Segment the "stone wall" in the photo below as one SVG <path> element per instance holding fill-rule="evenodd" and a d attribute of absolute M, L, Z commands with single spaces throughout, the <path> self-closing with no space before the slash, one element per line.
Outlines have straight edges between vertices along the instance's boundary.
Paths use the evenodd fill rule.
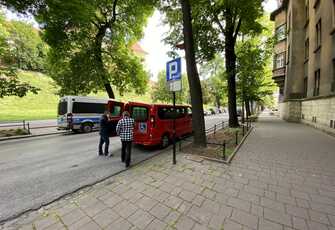
<path fill-rule="evenodd" d="M 302 117 L 301 122 L 312 126 L 327 132 L 330 133 L 334 133 L 335 135 L 335 96 L 332 97 L 324 98 L 323 98 L 312 100 L 308 100 L 302 101 L 302 105 L 301 114 Z"/>
<path fill-rule="evenodd" d="M 301 122 L 322 130 L 328 133 L 335 134 L 335 95 L 330 97 L 321 97 L 317 99 L 309 100 L 292 100 L 284 102 L 279 104 L 279 110 L 281 118 L 287 121 L 294 122 Z"/>
<path fill-rule="evenodd" d="M 289 101 L 281 103 L 280 104 L 280 110 L 279 108 L 281 118 L 287 121 L 294 122 L 300 122 L 301 118 L 301 101 L 297 100 L 291 100 L 293 101 Z"/>

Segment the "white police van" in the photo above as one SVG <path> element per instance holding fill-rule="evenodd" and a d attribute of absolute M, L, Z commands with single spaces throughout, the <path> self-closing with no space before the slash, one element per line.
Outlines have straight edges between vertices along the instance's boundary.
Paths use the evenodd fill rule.
<path fill-rule="evenodd" d="M 65 96 L 60 99 L 58 106 L 58 116 L 57 121 L 58 129 L 71 130 L 75 132 L 79 132 L 79 131 L 87 133 L 95 129 L 99 128 L 100 124 L 100 119 L 102 115 L 107 108 L 108 99 L 100 99 L 91 97 L 81 96 Z"/>

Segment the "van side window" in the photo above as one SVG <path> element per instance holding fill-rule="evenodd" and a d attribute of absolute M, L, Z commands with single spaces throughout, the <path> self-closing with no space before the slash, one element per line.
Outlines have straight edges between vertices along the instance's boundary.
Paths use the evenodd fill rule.
<path fill-rule="evenodd" d="M 192 109 L 188 107 L 187 109 L 187 113 L 188 115 L 192 115 Z"/>
<path fill-rule="evenodd" d="M 132 108 L 132 118 L 136 121 L 144 122 L 148 120 L 148 108 L 145 107 L 135 106 L 133 107 Z"/>
<path fill-rule="evenodd" d="M 117 105 L 115 105 L 114 104 L 113 109 L 111 112 L 111 116 L 113 116 L 117 117 L 121 116 L 121 106 Z"/>
<path fill-rule="evenodd" d="M 73 113 L 87 113 L 102 114 L 107 109 L 107 105 L 105 104 L 95 103 L 77 102 L 73 102 L 73 110 L 72 108 Z"/>

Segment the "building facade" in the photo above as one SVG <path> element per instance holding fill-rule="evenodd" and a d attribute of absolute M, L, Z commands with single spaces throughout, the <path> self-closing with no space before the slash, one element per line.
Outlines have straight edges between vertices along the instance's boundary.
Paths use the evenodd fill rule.
<path fill-rule="evenodd" d="M 274 50 L 274 59 L 273 78 L 280 90 L 279 103 L 280 101 L 280 116 L 285 120 L 297 122 L 302 122 L 314 126 L 330 133 L 335 133 L 335 0 L 278 0 L 279 8 L 271 14 L 271 18 L 275 23 L 275 29 L 276 42 Z"/>

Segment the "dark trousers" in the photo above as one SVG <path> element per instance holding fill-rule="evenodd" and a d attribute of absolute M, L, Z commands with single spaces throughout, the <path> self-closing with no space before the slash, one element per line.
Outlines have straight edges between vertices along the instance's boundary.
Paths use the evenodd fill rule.
<path fill-rule="evenodd" d="M 129 165 L 131 161 L 131 153 L 132 141 L 120 141 L 122 142 L 122 146 L 121 157 L 122 162 L 125 162 L 126 166 L 130 166 Z"/>
<path fill-rule="evenodd" d="M 100 135 L 99 150 L 99 155 L 103 155 L 102 147 L 104 143 L 105 144 L 104 149 L 105 150 L 104 153 L 106 155 L 108 154 L 109 144 L 109 136 L 105 135 Z"/>

